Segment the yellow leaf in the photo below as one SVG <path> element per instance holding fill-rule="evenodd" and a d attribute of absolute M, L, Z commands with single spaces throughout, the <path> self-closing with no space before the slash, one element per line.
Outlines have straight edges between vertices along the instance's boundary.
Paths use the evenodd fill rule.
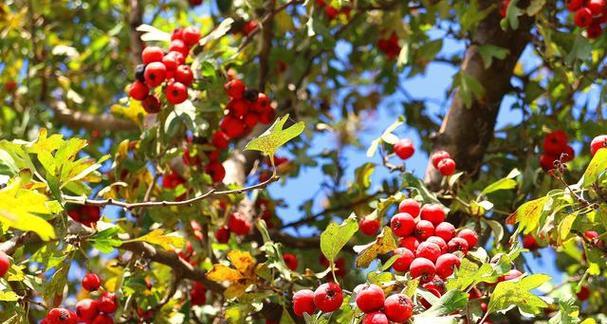
<path fill-rule="evenodd" d="M 164 250 L 171 250 L 174 248 L 183 248 L 185 245 L 185 239 L 179 236 L 175 233 L 164 234 L 164 229 L 157 229 L 143 236 L 129 241 L 130 242 L 143 241 L 152 244 L 161 246 Z"/>
<path fill-rule="evenodd" d="M 44 195 L 32 190 L 28 190 L 20 188 L 14 182 L 12 185 L 0 190 L 0 222 L 10 227 L 25 231 L 34 231 L 42 240 L 46 241 L 56 238 L 54 228 L 47 221 L 38 215 L 43 214 L 51 214 L 47 204 L 48 198 Z"/>
<path fill-rule="evenodd" d="M 237 270 L 242 274 L 248 277 L 252 274 L 256 263 L 254 259 L 249 252 L 245 252 L 237 250 L 233 250 L 229 252 L 227 257 Z"/>
<path fill-rule="evenodd" d="M 215 264 L 211 270 L 206 275 L 208 279 L 219 283 L 227 281 L 230 282 L 236 282 L 243 278 L 240 272 L 236 270 L 222 264 Z"/>
<path fill-rule="evenodd" d="M 236 283 L 227 288 L 224 292 L 224 296 L 229 299 L 239 297 L 244 294 L 248 285 L 244 285 L 242 284 Z"/>
<path fill-rule="evenodd" d="M 111 112 L 116 115 L 129 119 L 135 123 L 141 128 L 143 124 L 142 121 L 144 115 L 145 117 L 145 112 L 140 102 L 135 100 L 129 100 L 129 107 L 117 104 L 111 106 Z"/>
<path fill-rule="evenodd" d="M 376 259 L 378 255 L 384 254 L 394 250 L 398 247 L 397 243 L 389 226 L 384 228 L 381 234 L 377 236 L 376 241 L 364 246 L 357 246 L 353 249 L 359 254 L 356 259 L 356 267 L 368 267 L 371 262 Z"/>

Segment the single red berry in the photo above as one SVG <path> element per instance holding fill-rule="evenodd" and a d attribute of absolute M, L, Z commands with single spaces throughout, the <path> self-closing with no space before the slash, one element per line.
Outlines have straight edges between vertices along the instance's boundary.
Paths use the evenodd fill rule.
<path fill-rule="evenodd" d="M 165 66 L 168 72 L 169 71 L 175 71 L 177 68 L 181 63 L 178 62 L 178 56 L 183 57 L 181 53 L 175 52 L 168 52 L 167 54 L 163 56 L 162 62 Z"/>
<path fill-rule="evenodd" d="M 249 112 L 251 113 L 246 114 L 243 119 L 244 122 L 247 127 L 250 128 L 254 127 L 258 122 L 258 118 L 256 113 Z"/>
<path fill-rule="evenodd" d="M 376 312 L 369 313 L 364 315 L 361 324 L 388 324 L 390 323 L 388 319 L 386 314 L 380 311 L 376 311 Z"/>
<path fill-rule="evenodd" d="M 385 298 L 384 292 L 379 286 L 372 284 L 363 286 L 357 293 L 355 301 L 357 306 L 361 311 L 365 313 L 369 313 L 380 310 L 383 307 Z"/>
<path fill-rule="evenodd" d="M 181 184 L 184 184 L 186 181 L 180 174 L 174 171 L 170 171 L 170 172 L 164 175 L 163 178 L 162 182 L 162 186 L 167 189 L 174 189 Z"/>
<path fill-rule="evenodd" d="M 248 35 L 256 29 L 258 25 L 256 21 L 255 20 L 252 20 L 248 21 L 243 24 L 241 32 L 246 36 Z"/>
<path fill-rule="evenodd" d="M 500 16 L 502 17 L 506 17 L 507 13 L 508 6 L 510 5 L 510 0 L 502 0 L 500 6 Z"/>
<path fill-rule="evenodd" d="M 567 134 L 562 130 L 556 130 L 547 134 L 544 138 L 543 147 L 545 152 L 549 154 L 554 156 L 558 156 L 562 152 L 567 145 Z"/>
<path fill-rule="evenodd" d="M 257 99 L 251 108 L 254 112 L 258 113 L 262 113 L 263 112 L 269 108 L 271 108 L 271 101 L 269 97 L 265 94 L 259 91 Z"/>
<path fill-rule="evenodd" d="M 427 238 L 425 242 L 427 242 L 435 244 L 440 247 L 441 251 L 443 254 L 448 252 L 448 247 L 446 241 L 442 238 L 438 236 L 435 235 L 428 238 Z"/>
<path fill-rule="evenodd" d="M 81 283 L 83 288 L 88 291 L 95 291 L 99 289 L 101 282 L 101 280 L 97 274 L 93 273 L 87 273 L 83 278 Z"/>
<path fill-rule="evenodd" d="M 443 222 L 439 224 L 438 224 L 435 229 L 435 235 L 442 238 L 445 242 L 449 242 L 454 236 L 455 238 L 455 233 L 456 229 L 455 228 L 451 223 L 447 222 Z"/>
<path fill-rule="evenodd" d="M 572 12 L 574 12 L 581 8 L 584 4 L 585 0 L 568 0 L 567 3 L 567 9 Z"/>
<path fill-rule="evenodd" d="M 466 228 L 467 229 L 462 229 L 457 235 L 457 236 L 466 240 L 469 248 L 475 247 L 478 241 L 478 236 L 476 232 L 470 229 Z"/>
<path fill-rule="evenodd" d="M 446 215 L 445 211 L 441 205 L 437 204 L 429 204 L 425 205 L 421 208 L 420 217 L 423 221 L 424 220 L 430 221 L 433 225 L 437 225 L 445 221 Z"/>
<path fill-rule="evenodd" d="M 224 84 L 224 88 L 228 96 L 234 99 L 238 99 L 242 98 L 243 95 L 245 90 L 245 85 L 243 81 L 238 79 L 234 79 L 229 81 Z"/>
<path fill-rule="evenodd" d="M 158 86 L 164 82 L 166 78 L 166 73 L 167 73 L 165 65 L 161 62 L 152 62 L 145 67 L 144 76 L 147 87 L 153 88 Z"/>
<path fill-rule="evenodd" d="M 106 314 L 98 314 L 93 320 L 91 323 L 92 324 L 114 324 L 114 321 L 112 317 Z"/>
<path fill-rule="evenodd" d="M 391 267 L 396 271 L 401 272 L 405 272 L 409 270 L 410 266 L 410 265 L 415 258 L 415 256 L 413 252 L 406 248 L 398 248 L 394 250 L 394 254 L 399 256 L 398 257 L 394 262 Z"/>
<path fill-rule="evenodd" d="M 10 269 L 11 263 L 9 256 L 4 252 L 2 251 L 0 251 L 0 277 L 3 277 L 8 271 Z"/>
<path fill-rule="evenodd" d="M 468 243 L 465 239 L 457 237 L 451 239 L 448 243 L 449 252 L 453 253 L 453 252 L 457 251 L 461 251 L 462 253 L 467 254 L 469 247 Z"/>
<path fill-rule="evenodd" d="M 94 300 L 86 298 L 88 299 L 83 299 L 77 302 L 76 307 L 76 313 L 80 321 L 89 321 L 94 319 L 98 313 L 98 302 Z"/>
<path fill-rule="evenodd" d="M 181 65 L 177 67 L 177 68 L 174 75 L 175 80 L 185 85 L 185 86 L 189 86 L 192 84 L 193 80 L 193 74 L 189 66 L 185 65 Z"/>
<path fill-rule="evenodd" d="M 555 167 L 554 163 L 557 158 L 558 157 L 549 154 L 543 153 L 545 154 L 540 155 L 540 165 L 544 171 L 548 171 L 554 169 Z"/>
<path fill-rule="evenodd" d="M 413 313 L 413 304 L 410 298 L 403 294 L 395 294 L 386 298 L 384 305 L 384 311 L 389 320 L 398 323 L 403 323 L 409 320 Z"/>
<path fill-rule="evenodd" d="M 258 118 L 259 122 L 265 125 L 272 123 L 275 117 L 275 110 L 271 107 L 266 107 L 262 112 L 258 114 Z"/>
<path fill-rule="evenodd" d="M 243 236 L 249 234 L 251 230 L 251 225 L 249 221 L 245 217 L 245 216 L 237 212 L 230 214 L 228 222 L 228 227 L 230 231 L 238 235 Z"/>
<path fill-rule="evenodd" d="M 415 221 L 413 217 L 409 214 L 405 213 L 398 213 L 391 218 L 390 225 L 392 230 L 396 236 L 403 237 L 407 236 L 413 233 L 415 229 Z"/>
<path fill-rule="evenodd" d="M 601 36 L 603 31 L 600 23 L 592 21 L 594 22 L 589 26 L 587 28 L 586 32 L 586 36 L 590 39 L 595 39 Z"/>
<path fill-rule="evenodd" d="M 161 62 L 164 56 L 163 50 L 161 48 L 154 46 L 150 46 L 144 48 L 141 55 L 143 64 L 148 64 L 154 62 Z"/>
<path fill-rule="evenodd" d="M 174 29 L 171 35 L 171 41 L 176 39 L 183 40 L 183 28 L 179 27 L 181 28 L 178 28 Z"/>
<path fill-rule="evenodd" d="M 585 28 L 589 26 L 592 22 L 592 14 L 590 10 L 586 7 L 582 7 L 576 11 L 574 18 L 574 21 L 575 25 L 581 28 Z"/>
<path fill-rule="evenodd" d="M 226 133 L 220 130 L 217 131 L 213 133 L 211 143 L 218 149 L 223 149 L 227 148 L 229 144 L 229 140 L 230 140 Z"/>
<path fill-rule="evenodd" d="M 342 256 L 341 258 L 338 258 L 335 262 L 335 267 L 336 269 L 335 274 L 339 277 L 344 277 L 346 274 L 346 267 L 345 260 Z"/>
<path fill-rule="evenodd" d="M 483 293 L 476 287 L 472 287 L 474 288 L 470 290 L 468 294 L 468 299 L 470 300 L 479 299 L 483 297 Z"/>
<path fill-rule="evenodd" d="M 47 313 L 46 319 L 49 324 L 76 324 L 78 321 L 77 315 L 73 312 L 67 309 L 63 308 L 53 308 Z"/>
<path fill-rule="evenodd" d="M 187 87 L 183 84 L 179 82 L 172 82 L 167 85 L 164 91 L 166 97 L 169 102 L 174 105 L 179 104 L 187 100 L 188 96 Z"/>
<path fill-rule="evenodd" d="M 249 109 L 249 104 L 246 100 L 240 99 L 235 99 L 230 101 L 228 105 L 226 107 L 230 112 L 231 114 L 239 119 L 243 117 L 248 113 Z"/>
<path fill-rule="evenodd" d="M 409 236 L 407 237 L 403 237 L 399 238 L 399 246 L 402 247 L 409 249 L 411 251 L 416 251 L 417 247 L 419 246 L 419 242 L 417 238 L 413 236 Z"/>
<path fill-rule="evenodd" d="M 445 158 L 438 163 L 438 167 L 437 168 L 441 174 L 441 175 L 445 176 L 449 176 L 454 174 L 456 169 L 456 164 L 454 160 L 450 158 Z"/>
<path fill-rule="evenodd" d="M 220 124 L 220 128 L 227 134 L 229 138 L 237 138 L 244 134 L 245 129 L 245 125 L 243 121 L 230 115 L 226 115 L 222 120 Z"/>
<path fill-rule="evenodd" d="M 220 182 L 224 179 L 226 172 L 224 167 L 223 164 L 217 161 L 211 161 L 205 168 L 205 172 L 211 176 L 212 180 L 216 183 Z"/>
<path fill-rule="evenodd" d="M 221 227 L 217 229 L 214 234 L 215 237 L 219 244 L 220 243 L 224 244 L 227 243 L 229 241 L 230 233 L 229 229 L 226 227 Z"/>
<path fill-rule="evenodd" d="M 443 280 L 440 276 L 436 275 L 431 279 L 431 280 L 421 286 L 428 290 L 434 290 L 439 293 L 438 296 L 442 295 L 445 291 L 445 284 Z"/>
<path fill-rule="evenodd" d="M 340 308 L 342 304 L 343 300 L 343 293 L 341 288 L 338 283 L 333 282 L 329 282 L 321 285 L 315 290 L 314 295 L 314 303 L 318 309 L 325 313 L 332 312 Z"/>
<path fill-rule="evenodd" d="M 425 258 L 433 262 L 435 262 L 442 252 L 440 247 L 434 243 L 428 242 L 424 242 L 420 243 L 416 251 L 416 256 L 419 257 Z"/>
<path fill-rule="evenodd" d="M 597 239 L 598 239 L 599 235 L 598 232 L 590 230 L 586 230 L 583 234 L 584 238 L 589 241 L 593 241 Z"/>
<path fill-rule="evenodd" d="M 169 47 L 169 51 L 173 51 L 181 53 L 185 59 L 189 54 L 189 48 L 185 45 L 184 41 L 179 39 L 174 39 L 176 40 L 172 40 Z"/>
<path fill-rule="evenodd" d="M 434 235 L 434 228 L 433 224 L 429 221 L 425 220 L 419 220 L 415 226 L 415 234 L 417 238 L 421 240 L 425 240 L 430 237 Z"/>
<path fill-rule="evenodd" d="M 415 217 L 419 216 L 421 208 L 421 204 L 416 200 L 411 198 L 407 198 L 400 202 L 399 207 L 399 212 L 402 213 L 406 213 L 410 215 L 415 218 Z"/>
<path fill-rule="evenodd" d="M 365 217 L 360 221 L 359 226 L 360 231 L 364 234 L 368 236 L 373 236 L 377 234 L 380 228 L 380 224 L 379 220 L 367 218 Z"/>
<path fill-rule="evenodd" d="M 601 15 L 606 8 L 606 4 L 605 0 L 588 0 L 586 7 L 589 9 L 593 16 L 596 16 Z"/>
<path fill-rule="evenodd" d="M 532 251 L 537 250 L 539 247 L 539 245 L 536 239 L 532 235 L 528 234 L 523 237 L 522 244 L 525 249 L 528 249 Z"/>
<path fill-rule="evenodd" d="M 161 104 L 159 100 L 156 96 L 152 95 L 149 95 L 143 100 L 142 105 L 145 111 L 150 114 L 154 114 L 160 112 L 161 108 Z"/>
<path fill-rule="evenodd" d="M 460 267 L 460 259 L 456 256 L 452 254 L 449 253 L 439 256 L 435 263 L 436 268 L 436 272 L 441 278 L 445 279 L 450 276 L 454 272 L 455 268 Z"/>
<path fill-rule="evenodd" d="M 516 269 L 512 269 L 507 273 L 503 275 L 498 278 L 498 282 L 500 282 L 512 280 L 516 279 L 522 276 L 523 275 L 520 271 Z"/>
<path fill-rule="evenodd" d="M 190 296 L 191 304 L 196 306 L 200 306 L 205 304 L 206 302 L 206 288 L 203 283 L 196 281 L 195 280 L 192 284 L 192 288 L 190 292 Z"/>
<path fill-rule="evenodd" d="M 283 255 L 283 259 L 288 268 L 293 271 L 297 271 L 298 265 L 298 260 L 296 255 L 289 253 L 284 253 Z"/>
<path fill-rule="evenodd" d="M 292 300 L 293 306 L 293 310 L 296 315 L 301 317 L 305 313 L 312 315 L 316 311 L 316 307 L 314 301 L 315 294 L 312 290 L 308 289 L 304 289 L 296 292 L 293 296 Z"/>
<path fill-rule="evenodd" d="M 582 286 L 580 289 L 580 291 L 576 293 L 577 298 L 581 301 L 586 301 L 589 297 L 591 292 L 589 288 L 586 286 Z"/>
<path fill-rule="evenodd" d="M 108 292 L 104 292 L 98 299 L 98 309 L 102 312 L 109 314 L 113 313 L 116 311 L 118 306 L 117 297 L 114 293 Z"/>
<path fill-rule="evenodd" d="M 607 135 L 599 135 L 592 139 L 590 147 L 591 155 L 594 156 L 598 150 L 602 148 L 607 147 Z"/>
<path fill-rule="evenodd" d="M 414 259 L 410 266 L 410 270 L 409 271 L 413 279 L 419 277 L 421 282 L 427 282 L 431 280 L 434 276 L 436 271 L 435 266 L 433 262 L 427 259 L 418 257 L 419 258 Z"/>
<path fill-rule="evenodd" d="M 325 14 L 326 14 L 329 20 L 332 20 L 336 18 L 339 13 L 339 11 L 338 9 L 334 7 L 329 5 L 324 7 Z"/>
<path fill-rule="evenodd" d="M 129 90 L 129 97 L 133 98 L 135 100 L 141 101 L 145 99 L 148 95 L 149 93 L 149 89 L 144 83 L 137 80 L 130 85 Z"/>
<path fill-rule="evenodd" d="M 440 161 L 447 158 L 451 158 L 449 153 L 443 150 L 439 150 L 439 151 L 434 152 L 431 156 L 432 165 L 436 168 L 438 169 L 438 165 Z"/>
<path fill-rule="evenodd" d="M 567 145 L 564 150 L 561 154 L 561 160 L 566 163 L 574 159 L 575 155 L 575 151 L 572 149 L 574 148 L 569 145 Z"/>
<path fill-rule="evenodd" d="M 191 47 L 197 43 L 199 41 L 201 37 L 200 32 L 197 28 L 190 26 L 183 29 L 183 40 L 185 44 L 187 47 Z"/>
<path fill-rule="evenodd" d="M 415 149 L 413 143 L 410 139 L 400 139 L 398 142 L 393 145 L 393 150 L 395 154 L 399 157 L 404 160 L 409 158 L 414 155 Z"/>

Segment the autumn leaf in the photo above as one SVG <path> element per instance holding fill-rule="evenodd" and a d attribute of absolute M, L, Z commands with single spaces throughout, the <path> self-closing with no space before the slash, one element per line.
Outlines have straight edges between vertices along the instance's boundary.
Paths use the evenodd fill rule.
<path fill-rule="evenodd" d="M 531 314 L 537 314 L 541 312 L 541 309 L 549 306 L 546 302 L 531 292 L 531 290 L 536 289 L 546 282 L 550 280 L 550 276 L 543 274 L 533 274 L 516 281 L 506 281 L 498 283 L 490 299 L 488 306 L 488 312 L 492 313 L 509 309 L 512 306 L 517 306 L 523 312 Z"/>
<path fill-rule="evenodd" d="M 398 247 L 397 243 L 390 228 L 390 227 L 383 227 L 382 233 L 378 235 L 375 241 L 369 244 L 362 246 L 358 246 L 354 247 L 355 252 L 359 254 L 356 259 L 356 266 L 366 268 L 378 256 L 392 251 Z"/>
<path fill-rule="evenodd" d="M 273 156 L 277 149 L 289 141 L 301 134 L 305 128 L 305 123 L 301 121 L 285 129 L 282 129 L 289 118 L 289 114 L 277 119 L 271 127 L 258 137 L 252 140 L 245 146 L 245 150 L 254 150 L 263 152 L 269 156 Z"/>
<path fill-rule="evenodd" d="M 165 234 L 165 230 L 161 229 L 157 229 L 145 235 L 138 238 L 126 241 L 127 242 L 137 242 L 139 241 L 161 246 L 164 250 L 171 250 L 174 248 L 183 248 L 185 245 L 185 238 L 181 237 L 176 233 Z"/>
<path fill-rule="evenodd" d="M 222 264 L 215 264 L 211 270 L 206 275 L 208 279 L 219 283 L 224 282 L 236 282 L 244 277 L 239 271 Z"/>

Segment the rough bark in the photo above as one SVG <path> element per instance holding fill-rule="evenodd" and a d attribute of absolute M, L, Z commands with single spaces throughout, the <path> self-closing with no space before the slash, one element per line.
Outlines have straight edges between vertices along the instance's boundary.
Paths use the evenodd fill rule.
<path fill-rule="evenodd" d="M 473 34 L 461 67 L 461 72 L 477 80 L 484 87 L 484 95 L 480 98 L 475 98 L 470 106 L 466 107 L 461 97 L 459 88 L 455 90 L 450 108 L 442 123 L 441 127 L 435 138 L 434 150 L 447 150 L 455 160 L 457 164 L 458 171 L 464 171 L 468 177 L 474 177 L 478 172 L 482 164 L 484 155 L 493 135 L 499 109 L 504 95 L 511 90 L 510 82 L 515 65 L 530 39 L 530 31 L 533 20 L 525 15 L 520 17 L 520 24 L 517 30 L 509 29 L 505 31 L 500 28 L 500 17 L 496 10 L 479 24 Z M 503 61 L 494 58 L 490 67 L 485 69 L 485 64 L 479 52 L 479 46 L 488 44 L 507 49 L 509 53 Z M 429 163 L 426 172 L 425 181 L 428 186 L 435 190 L 440 184 L 441 177 L 437 170 Z M 480 4 L 485 8 L 494 5 L 495 1 L 483 0 Z"/>

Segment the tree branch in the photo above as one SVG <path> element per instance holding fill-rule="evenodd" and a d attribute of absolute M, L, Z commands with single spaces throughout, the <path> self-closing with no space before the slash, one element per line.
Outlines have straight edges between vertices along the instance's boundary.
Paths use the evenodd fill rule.
<path fill-rule="evenodd" d="M 121 131 L 131 131 L 138 130 L 138 127 L 131 121 L 124 119 L 117 118 L 111 115 L 97 115 L 86 112 L 70 110 L 63 101 L 58 101 L 51 104 L 50 106 L 55 115 L 55 119 L 69 127 L 75 129 L 82 128 L 90 130 Z"/>

